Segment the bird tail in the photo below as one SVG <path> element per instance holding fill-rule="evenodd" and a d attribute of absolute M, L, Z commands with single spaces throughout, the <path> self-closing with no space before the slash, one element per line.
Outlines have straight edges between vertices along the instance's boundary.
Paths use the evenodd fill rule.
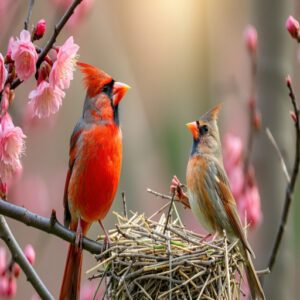
<path fill-rule="evenodd" d="M 258 299 L 259 300 L 266 300 L 263 289 L 260 282 L 255 270 L 251 257 L 250 253 L 243 247 L 242 247 L 245 260 L 245 269 L 249 287 L 251 294 L 252 299 L 254 300 Z"/>
<path fill-rule="evenodd" d="M 62 300 L 75 300 L 79 299 L 80 295 L 80 283 L 81 279 L 82 259 L 82 248 L 76 245 L 70 244 L 68 251 L 66 263 L 63 278 L 59 299 Z M 85 222 L 85 226 L 81 229 L 84 236 L 88 229 Z M 71 230 L 74 229 L 71 225 Z"/>

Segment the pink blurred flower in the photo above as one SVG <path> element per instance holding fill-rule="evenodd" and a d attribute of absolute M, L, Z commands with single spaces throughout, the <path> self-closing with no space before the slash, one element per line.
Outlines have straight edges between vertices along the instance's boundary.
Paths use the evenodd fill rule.
<path fill-rule="evenodd" d="M 3 276 L 1 277 L 0 278 L 0 296 L 4 297 L 7 296 L 7 292 L 9 284 L 9 280 L 7 276 Z"/>
<path fill-rule="evenodd" d="M 27 244 L 29 245 L 26 245 L 24 249 L 24 253 L 26 257 L 30 263 L 31 264 L 33 265 L 35 261 L 36 254 L 34 249 L 32 245 L 31 244 Z"/>
<path fill-rule="evenodd" d="M 66 95 L 59 87 L 52 85 L 47 81 L 43 80 L 38 85 L 35 90 L 31 91 L 29 95 L 30 104 L 31 104 L 34 115 L 40 118 L 48 117 L 52 114 L 56 113 L 59 109 L 62 104 L 62 98 Z"/>
<path fill-rule="evenodd" d="M 6 58 L 9 60 L 13 59 L 11 58 L 12 50 L 12 46 L 15 42 L 14 38 L 12 37 L 10 37 L 8 44 Z"/>
<path fill-rule="evenodd" d="M 11 276 L 10 276 L 8 280 L 8 285 L 6 293 L 7 298 L 8 297 L 14 297 L 16 295 L 17 289 L 17 285 L 15 277 Z"/>
<path fill-rule="evenodd" d="M 229 133 L 227 133 L 224 138 L 223 142 L 224 156 L 224 165 L 225 163 L 227 169 L 230 169 L 230 167 L 234 166 L 241 162 L 243 149 L 243 146 L 241 138 L 233 134 Z"/>
<path fill-rule="evenodd" d="M 1 53 L 0 54 L 0 93 L 3 90 L 7 77 L 8 72 L 7 71 L 4 63 L 4 59 Z"/>
<path fill-rule="evenodd" d="M 248 25 L 245 30 L 244 34 L 245 42 L 247 48 L 250 53 L 255 53 L 257 48 L 257 31 L 255 27 L 251 25 Z"/>
<path fill-rule="evenodd" d="M 36 63 L 38 56 L 35 47 L 31 41 L 31 37 L 30 32 L 26 30 L 22 30 L 20 34 L 20 38 L 17 38 L 11 45 L 11 57 L 15 62 L 16 73 L 21 80 L 26 80 L 32 76 L 36 71 Z"/>
<path fill-rule="evenodd" d="M 227 172 L 230 182 L 232 193 L 235 198 L 238 198 L 239 196 L 242 192 L 244 185 L 244 173 L 243 169 L 242 164 L 239 164 L 230 169 L 227 169 Z"/>
<path fill-rule="evenodd" d="M 6 252 L 4 247 L 0 247 L 0 279 L 1 277 L 4 273 L 6 269 L 7 264 L 6 257 Z M 0 280 L 1 282 L 1 278 Z"/>
<path fill-rule="evenodd" d="M 223 150 L 224 166 L 227 173 L 232 192 L 237 204 L 238 209 L 242 222 L 246 217 L 250 227 L 254 227 L 261 222 L 262 214 L 260 204 L 260 196 L 256 182 L 254 169 L 251 165 L 245 175 L 243 160 L 242 159 L 244 151 L 242 141 L 240 138 L 232 134 L 226 134 L 223 145 Z"/>
<path fill-rule="evenodd" d="M 94 0 L 83 0 L 80 4 L 76 9 L 74 13 L 69 20 L 67 24 L 69 27 L 73 28 L 79 24 L 86 16 L 90 10 L 94 2 Z M 64 10 L 68 8 L 72 2 L 72 0 L 52 0 L 53 4 L 58 7 L 59 7 Z"/>
<path fill-rule="evenodd" d="M 2 94 L 1 103 L 1 111 L 0 115 L 3 116 L 7 111 L 9 106 L 10 90 L 9 86 L 7 85 L 4 90 Z"/>
<path fill-rule="evenodd" d="M 57 86 L 62 89 L 66 89 L 70 87 L 70 82 L 73 78 L 73 73 L 75 68 L 76 56 L 79 49 L 78 45 L 74 43 L 73 37 L 71 35 L 66 41 L 59 49 L 57 54 L 57 58 L 53 65 L 50 75 L 50 82 L 53 86 Z"/>
<path fill-rule="evenodd" d="M 24 150 L 24 138 L 26 137 L 20 127 L 15 127 L 9 114 L 5 113 L 3 117 L 1 118 L 0 123 L 0 177 L 2 181 L 6 183 L 14 174 L 22 169 L 20 158 Z"/>
<path fill-rule="evenodd" d="M 42 19 L 38 21 L 35 28 L 34 35 L 34 39 L 37 40 L 42 38 L 46 30 L 46 21 L 43 19 Z"/>
<path fill-rule="evenodd" d="M 298 37 L 300 27 L 299 23 L 294 17 L 290 15 L 287 19 L 285 25 L 285 26 L 287 30 L 293 38 L 297 39 Z"/>
<path fill-rule="evenodd" d="M 100 288 L 95 298 L 94 299 L 94 295 L 99 284 L 93 281 L 86 281 L 83 285 L 81 289 L 80 296 L 80 300 L 94 300 L 92 299 L 98 300 L 102 299 L 103 294 L 103 290 Z"/>

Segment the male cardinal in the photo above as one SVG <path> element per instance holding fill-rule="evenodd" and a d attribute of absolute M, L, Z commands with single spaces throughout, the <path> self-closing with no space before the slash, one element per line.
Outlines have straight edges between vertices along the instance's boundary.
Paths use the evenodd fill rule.
<path fill-rule="evenodd" d="M 245 268 L 252 299 L 265 299 L 264 293 L 254 268 L 251 258 L 254 255 L 244 233 L 240 219 L 238 214 L 235 200 L 232 194 L 227 176 L 224 170 L 222 152 L 218 127 L 217 120 L 221 105 L 217 105 L 201 117 L 200 120 L 186 124 L 193 136 L 193 140 L 192 149 L 188 163 L 186 176 L 187 184 L 187 195 L 184 194 L 179 181 L 175 175 L 172 181 L 171 188 L 172 191 L 177 191 L 177 195 L 180 201 L 186 206 L 188 200 L 193 213 L 206 230 L 212 233 L 216 233 L 223 234 L 224 229 L 230 241 L 240 240 L 238 244 L 245 261 Z"/>
<path fill-rule="evenodd" d="M 84 82 L 87 92 L 83 108 L 83 114 L 75 127 L 70 141 L 69 168 L 66 179 L 64 197 L 64 224 L 77 233 L 77 243 L 69 246 L 68 254 L 60 294 L 60 300 L 79 300 L 82 259 L 82 250 L 79 244 L 81 236 L 86 234 L 93 221 L 98 221 L 104 230 L 101 222 L 105 217 L 111 207 L 119 182 L 122 159 L 122 136 L 119 124 L 119 103 L 128 89 L 128 85 L 114 81 L 108 74 L 93 66 L 78 61 L 77 64 L 84 75 Z"/>

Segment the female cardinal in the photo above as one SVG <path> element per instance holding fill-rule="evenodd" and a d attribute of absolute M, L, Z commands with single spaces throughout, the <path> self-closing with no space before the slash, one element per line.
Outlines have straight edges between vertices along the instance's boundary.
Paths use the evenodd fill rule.
<path fill-rule="evenodd" d="M 117 189 L 120 176 L 122 157 L 122 136 L 119 124 L 119 115 L 118 111 L 119 103 L 130 86 L 116 82 L 106 73 L 88 64 L 77 62 L 84 76 L 84 82 L 87 92 L 82 116 L 75 127 L 70 141 L 69 168 L 66 179 L 64 197 L 64 222 L 71 230 L 76 231 L 78 237 L 85 235 L 93 222 L 98 220 L 104 230 L 101 222 L 105 217 L 112 204 Z M 67 258 L 60 294 L 60 300 L 74 300 L 79 299 L 82 258 L 82 250 L 79 245 L 80 239 L 74 245 L 70 245 Z"/>
<path fill-rule="evenodd" d="M 172 181 L 171 188 L 172 192 L 177 190 L 177 195 L 180 201 L 186 206 L 188 200 L 193 213 L 204 227 L 211 233 L 218 233 L 223 234 L 224 229 L 230 241 L 240 240 L 238 244 L 241 252 L 245 260 L 245 268 L 252 299 L 265 299 L 264 293 L 254 268 L 250 254 L 254 255 L 244 233 L 240 219 L 238 214 L 235 200 L 232 194 L 227 176 L 224 170 L 221 146 L 217 120 L 221 105 L 217 105 L 205 114 L 197 121 L 189 123 L 186 125 L 193 135 L 193 142 L 191 154 L 188 162 L 186 178 L 188 194 L 186 196 L 180 187 L 181 184 L 175 175 Z"/>

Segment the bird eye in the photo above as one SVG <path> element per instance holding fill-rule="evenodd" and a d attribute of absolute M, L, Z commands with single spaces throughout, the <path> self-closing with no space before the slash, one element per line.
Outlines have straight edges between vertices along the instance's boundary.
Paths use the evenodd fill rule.
<path fill-rule="evenodd" d="M 102 88 L 102 92 L 107 94 L 109 91 L 109 87 L 110 86 L 106 85 Z"/>
<path fill-rule="evenodd" d="M 208 131 L 208 126 L 206 125 L 204 125 L 200 127 L 200 135 L 205 135 Z"/>

